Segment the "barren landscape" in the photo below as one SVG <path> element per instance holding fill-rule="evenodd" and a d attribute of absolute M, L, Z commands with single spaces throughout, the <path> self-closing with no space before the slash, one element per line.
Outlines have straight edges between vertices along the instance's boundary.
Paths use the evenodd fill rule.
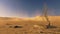
<path fill-rule="evenodd" d="M 10 18 L 4 17 L 0 17 L 0 34 L 60 34 L 60 16 L 48 16 L 49 19 L 51 23 L 51 25 L 56 26 L 58 28 L 53 28 L 47 29 L 46 26 L 48 23 L 45 19 L 41 19 L 45 17 L 37 16 L 39 17 L 30 18 L 26 19 L 28 18 L 21 19 L 23 18 L 12 18 L 8 17 Z M 16 29 L 15 26 L 18 26 Z"/>

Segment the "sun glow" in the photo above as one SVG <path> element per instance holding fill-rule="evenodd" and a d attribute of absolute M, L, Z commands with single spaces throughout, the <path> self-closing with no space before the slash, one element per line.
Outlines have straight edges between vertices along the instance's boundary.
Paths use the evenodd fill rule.
<path fill-rule="evenodd" d="M 42 17 L 38 16 L 34 17 L 31 17 L 21 18 L 26 21 L 28 20 L 37 21 L 42 21 L 43 20 Z"/>

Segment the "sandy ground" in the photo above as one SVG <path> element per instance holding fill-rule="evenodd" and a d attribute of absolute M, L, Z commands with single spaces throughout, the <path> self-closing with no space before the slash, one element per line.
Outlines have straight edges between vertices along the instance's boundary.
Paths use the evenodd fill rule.
<path fill-rule="evenodd" d="M 58 26 L 60 25 L 55 25 L 59 28 L 46 29 L 47 22 L 46 24 L 46 22 L 36 21 L 9 21 L 11 22 L 7 21 L 10 23 L 6 24 L 8 23 L 1 25 L 0 26 L 0 34 L 60 34 L 60 28 Z M 21 28 L 14 28 L 14 26 L 16 26 L 17 25 L 21 25 L 23 27 Z M 11 25 L 12 27 L 10 27 Z"/>
<path fill-rule="evenodd" d="M 59 22 L 60 17 L 58 20 L 57 18 L 55 19 L 52 18 L 53 20 L 50 19 L 51 25 L 56 26 L 58 28 L 54 28 L 46 29 L 46 25 L 49 23 L 45 21 L 36 21 L 37 19 L 34 21 L 35 20 L 30 20 L 26 21 L 28 20 L 23 20 L 19 19 L 19 20 L 14 18 L 14 19 L 9 18 L 11 19 L 7 18 L 0 18 L 0 34 L 60 34 L 60 20 Z M 21 26 L 23 28 L 14 28 L 16 25 L 20 27 Z"/>

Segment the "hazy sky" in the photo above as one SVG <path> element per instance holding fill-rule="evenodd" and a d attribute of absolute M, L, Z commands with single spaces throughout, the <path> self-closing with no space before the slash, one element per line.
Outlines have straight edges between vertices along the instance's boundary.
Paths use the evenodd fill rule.
<path fill-rule="evenodd" d="M 46 2 L 48 9 L 48 15 L 57 15 L 55 16 L 59 15 L 60 17 L 60 0 L 0 0 L 0 16 L 8 17 L 12 17 L 10 16 L 15 17 L 30 17 L 38 15 L 42 15 L 42 13 L 43 11 L 42 12 L 43 8 L 44 2 Z"/>

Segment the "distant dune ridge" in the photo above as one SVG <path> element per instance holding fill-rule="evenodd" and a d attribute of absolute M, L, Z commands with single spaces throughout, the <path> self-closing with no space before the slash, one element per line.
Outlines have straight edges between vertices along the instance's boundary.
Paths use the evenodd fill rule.
<path fill-rule="evenodd" d="M 35 16 L 37 17 L 27 18 L 19 18 L 15 17 L 17 18 L 13 17 L 0 17 L 0 21 L 9 21 L 7 20 L 12 21 L 16 21 L 20 20 L 18 21 L 23 20 L 28 20 L 26 21 L 30 20 L 41 21 L 46 21 L 45 17 L 43 16 Z M 48 16 L 48 19 L 51 21 L 60 21 L 60 16 Z"/>

